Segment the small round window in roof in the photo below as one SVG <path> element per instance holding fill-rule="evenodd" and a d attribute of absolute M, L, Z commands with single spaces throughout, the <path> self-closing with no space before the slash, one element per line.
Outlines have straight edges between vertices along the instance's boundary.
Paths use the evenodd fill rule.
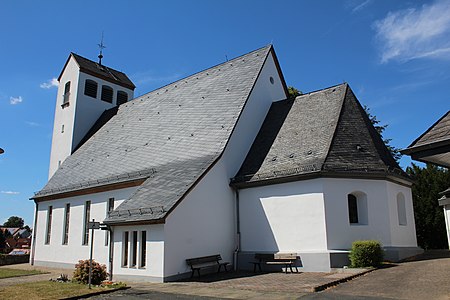
<path fill-rule="evenodd" d="M 271 75 L 269 79 L 271 84 L 274 84 L 274 79 Z"/>

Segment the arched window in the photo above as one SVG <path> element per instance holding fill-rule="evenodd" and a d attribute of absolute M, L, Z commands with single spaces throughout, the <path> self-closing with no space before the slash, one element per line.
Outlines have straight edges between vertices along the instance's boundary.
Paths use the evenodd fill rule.
<path fill-rule="evenodd" d="M 402 193 L 398 193 L 397 196 L 397 205 L 398 219 L 399 225 L 407 225 L 406 207 L 406 203 L 404 195 Z"/>
<path fill-rule="evenodd" d="M 353 194 L 348 194 L 348 206 L 349 222 L 352 224 L 357 224 L 358 222 L 358 209 L 357 200 L 356 196 L 352 195 Z"/>
<path fill-rule="evenodd" d="M 117 94 L 117 105 L 120 105 L 127 102 L 128 100 L 128 94 L 126 92 L 122 91 L 118 91 Z"/>
<path fill-rule="evenodd" d="M 96 82 L 92 80 L 88 79 L 85 81 L 85 85 L 84 94 L 91 97 L 96 98 L 97 96 L 97 89 L 98 85 L 97 82 Z"/>
<path fill-rule="evenodd" d="M 367 195 L 362 192 L 354 192 L 347 195 L 348 212 L 349 224 L 368 225 L 368 212 Z"/>
<path fill-rule="evenodd" d="M 69 80 L 65 85 L 63 99 L 63 105 L 69 103 L 70 91 L 71 82 Z"/>
<path fill-rule="evenodd" d="M 106 102 L 111 103 L 112 103 L 113 97 L 113 90 L 110 86 L 104 85 L 102 86 L 101 99 L 102 100 Z"/>

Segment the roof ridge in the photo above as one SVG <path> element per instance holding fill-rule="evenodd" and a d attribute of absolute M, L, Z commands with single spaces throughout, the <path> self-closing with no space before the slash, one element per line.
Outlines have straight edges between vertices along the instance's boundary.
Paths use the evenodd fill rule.
<path fill-rule="evenodd" d="M 105 68 L 109 71 L 112 71 L 110 70 L 127 75 L 124 72 L 117 70 L 113 68 L 109 67 L 105 65 L 100 65 L 99 63 L 92 60 L 76 53 L 74 52 L 70 52 L 70 55 L 78 56 L 79 57 L 97 65 Z"/>
<path fill-rule="evenodd" d="M 256 52 L 264 50 L 265 48 L 267 49 L 266 54 L 266 56 L 273 47 L 271 44 L 265 46 L 244 54 L 243 54 L 232 59 L 224 62 L 202 70 L 189 75 L 185 77 L 179 79 L 175 81 L 162 86 L 135 98 L 127 102 L 129 102 L 134 101 L 141 98 L 148 96 L 158 91 L 168 87 L 182 81 L 192 77 L 197 76 L 209 70 L 211 70 L 219 67 L 228 63 L 232 63 L 232 62 L 240 59 L 246 56 L 248 56 Z"/>
<path fill-rule="evenodd" d="M 296 99 L 300 97 L 309 95 L 320 92 L 326 91 L 326 90 L 339 87 L 343 85 L 348 85 L 348 83 L 346 82 L 338 84 L 337 84 L 324 88 L 316 90 L 311 91 L 306 93 L 304 93 L 296 97 Z"/>
<path fill-rule="evenodd" d="M 335 87 L 343 85 L 346 87 L 343 91 L 342 96 L 340 100 L 341 101 L 339 111 L 338 117 L 334 125 L 333 134 L 327 145 L 327 152 L 324 158 L 320 167 L 321 171 L 322 170 L 330 154 L 332 146 L 336 136 L 338 125 L 341 120 L 343 112 L 343 108 L 345 103 L 345 99 L 348 91 L 349 89 L 351 90 L 348 83 L 344 83 L 336 86 Z"/>

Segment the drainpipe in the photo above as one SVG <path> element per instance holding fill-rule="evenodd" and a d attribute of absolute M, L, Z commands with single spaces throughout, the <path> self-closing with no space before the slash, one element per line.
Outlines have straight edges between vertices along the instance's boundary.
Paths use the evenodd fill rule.
<path fill-rule="evenodd" d="M 239 192 L 237 188 L 235 188 L 235 202 L 236 208 L 235 206 L 236 212 L 236 247 L 234 253 L 233 262 L 234 270 L 236 271 L 238 267 L 238 255 L 240 251 L 241 240 L 240 229 L 240 220 L 239 201 Z"/>
<path fill-rule="evenodd" d="M 110 236 L 109 241 L 109 280 L 112 281 L 113 279 L 113 263 L 114 245 L 114 235 L 113 226 L 109 227 L 109 232 Z"/>
<path fill-rule="evenodd" d="M 34 265 L 35 250 L 36 240 L 37 225 L 38 209 L 38 202 L 35 200 L 34 199 L 35 205 L 35 209 L 34 224 L 33 231 L 32 244 L 31 255 L 30 264 L 33 265 Z"/>

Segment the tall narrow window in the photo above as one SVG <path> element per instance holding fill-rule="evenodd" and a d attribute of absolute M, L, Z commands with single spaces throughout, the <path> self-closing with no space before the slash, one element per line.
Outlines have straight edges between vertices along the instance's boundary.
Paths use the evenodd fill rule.
<path fill-rule="evenodd" d="M 352 224 L 358 223 L 358 211 L 357 200 L 356 196 L 352 195 L 353 194 L 348 194 L 348 204 L 349 222 Z"/>
<path fill-rule="evenodd" d="M 52 219 L 52 206 L 50 206 L 48 207 L 47 216 L 47 226 L 45 244 L 50 244 L 51 233 Z"/>
<path fill-rule="evenodd" d="M 112 103 L 113 97 L 113 90 L 110 86 L 104 85 L 102 87 L 101 96 L 101 100 L 106 101 L 104 102 Z"/>
<path fill-rule="evenodd" d="M 89 237 L 89 232 L 88 225 L 90 218 L 91 201 L 87 201 L 85 202 L 84 219 L 83 238 L 83 245 L 88 245 Z"/>
<path fill-rule="evenodd" d="M 129 232 L 127 231 L 126 230 L 123 234 L 123 243 L 122 260 L 122 266 L 128 266 L 128 252 L 129 244 Z"/>
<path fill-rule="evenodd" d="M 97 82 L 96 82 L 92 80 L 88 79 L 85 81 L 85 85 L 84 94 L 91 97 L 96 98 L 97 96 L 97 90 L 98 86 Z"/>
<path fill-rule="evenodd" d="M 68 244 L 69 231 L 70 213 L 70 205 L 71 204 L 67 203 L 65 209 L 64 226 L 63 243 L 61 244 L 66 245 Z"/>
<path fill-rule="evenodd" d="M 106 212 L 106 217 L 108 217 L 110 212 L 114 210 L 114 198 L 109 198 L 108 200 Z M 105 231 L 105 246 L 108 246 L 109 242 L 109 231 Z"/>
<path fill-rule="evenodd" d="M 126 92 L 122 91 L 118 91 L 117 94 L 117 105 L 120 105 L 127 102 L 128 100 L 128 94 Z"/>
<path fill-rule="evenodd" d="M 146 235 L 146 231 L 141 231 L 140 248 L 140 263 L 139 267 L 144 268 L 145 268 L 146 264 L 146 239 L 147 241 Z"/>
<path fill-rule="evenodd" d="M 397 196 L 397 208 L 399 225 L 407 225 L 406 206 L 404 194 L 400 193 Z"/>
<path fill-rule="evenodd" d="M 70 87 L 71 83 L 69 80 L 65 85 L 63 99 L 63 105 L 69 103 L 70 93 Z"/>
<path fill-rule="evenodd" d="M 132 250 L 131 263 L 131 267 L 135 267 L 137 262 L 137 256 L 138 248 L 137 250 L 138 238 L 138 233 L 137 231 L 133 231 L 132 240 L 132 247 L 131 252 Z"/>

